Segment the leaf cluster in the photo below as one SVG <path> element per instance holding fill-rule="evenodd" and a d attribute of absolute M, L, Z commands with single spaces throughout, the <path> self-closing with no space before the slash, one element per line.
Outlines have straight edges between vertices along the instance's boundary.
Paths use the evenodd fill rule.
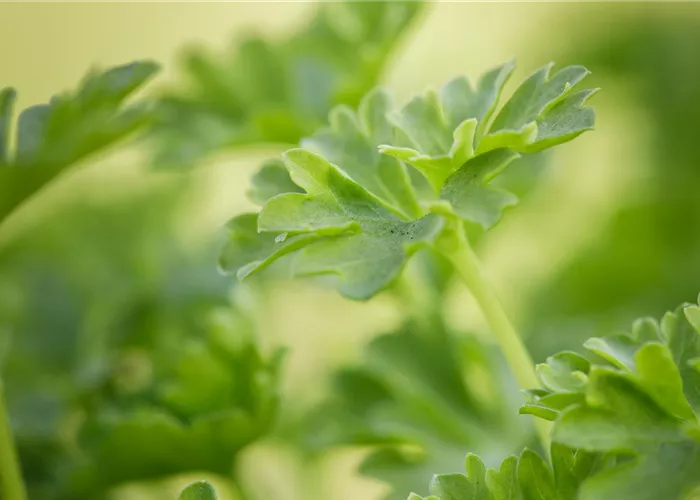
<path fill-rule="evenodd" d="M 410 322 L 397 331 L 379 336 L 367 346 L 361 364 L 342 368 L 334 375 L 331 400 L 323 404 L 309 420 L 309 445 L 322 451 L 337 446 L 354 446 L 371 447 L 371 451 L 358 468 L 362 474 L 382 481 L 393 487 L 386 499 L 404 499 L 407 488 L 419 492 L 436 471 L 452 468 L 463 456 L 466 449 L 477 451 L 493 459 L 523 446 L 528 438 L 528 429 L 515 422 L 516 408 L 507 403 L 518 396 L 502 366 L 501 360 L 494 350 L 473 337 L 449 330 L 438 316 L 430 318 L 430 323 Z"/>
<path fill-rule="evenodd" d="M 59 498 L 99 498 L 119 484 L 140 480 L 149 481 L 177 472 L 208 471 L 229 475 L 239 450 L 268 433 L 277 412 L 277 382 L 280 358 L 261 352 L 251 318 L 230 303 L 228 281 L 211 268 L 218 246 L 214 241 L 193 253 L 163 220 L 175 220 L 186 183 L 179 181 L 172 185 L 98 202 L 86 196 L 54 211 L 47 219 L 26 230 L 5 247 L 0 260 L 2 329 L 12 334 L 11 355 L 3 355 L 3 376 L 19 452 L 31 498 L 52 500 Z"/>
<path fill-rule="evenodd" d="M 243 40 L 222 56 L 216 56 L 199 49 L 189 50 L 184 59 L 184 74 L 188 80 L 187 85 L 166 94 L 160 102 L 158 124 L 154 132 L 157 151 L 153 162 L 159 166 L 190 166 L 209 154 L 230 146 L 260 143 L 280 143 L 293 144 L 322 125 L 324 119 L 331 107 L 340 103 L 356 106 L 362 96 L 377 83 L 394 47 L 424 6 L 421 2 L 393 1 L 371 3 L 343 2 L 321 3 L 308 26 L 296 33 L 281 40 L 270 41 L 258 36 L 251 36 Z"/>
<path fill-rule="evenodd" d="M 700 434 L 698 424 L 700 393 L 700 306 L 685 305 L 664 316 L 659 323 L 648 317 L 634 323 L 631 332 L 602 338 L 591 338 L 584 344 L 590 355 L 585 357 L 573 352 L 560 352 L 536 368 L 544 388 L 529 390 L 530 400 L 519 412 L 553 421 L 551 466 L 531 450 L 525 450 L 520 456 L 506 459 L 499 470 L 486 468 L 478 457 L 471 455 L 467 457 L 467 475 L 438 475 L 431 483 L 431 492 L 435 497 L 454 500 L 511 498 L 559 500 L 652 499 L 689 499 L 700 486 Z"/>
<path fill-rule="evenodd" d="M 509 62 L 484 74 L 474 88 L 465 77 L 449 81 L 438 93 L 429 91 L 396 110 L 387 91 L 376 89 L 363 97 L 356 112 L 346 106 L 335 107 L 329 115 L 330 126 L 301 141 L 302 148 L 287 151 L 280 162 L 268 162 L 254 180 L 252 198 L 260 202 L 270 195 L 259 214 L 243 214 L 230 221 L 231 238 L 221 257 L 221 268 L 244 278 L 264 269 L 285 255 L 295 253 L 294 274 L 303 276 L 334 275 L 341 294 L 353 299 L 369 299 L 396 278 L 410 256 L 423 247 L 433 246 L 451 221 L 467 221 L 489 228 L 501 218 L 503 209 L 516 203 L 514 195 L 488 184 L 521 154 L 533 153 L 570 140 L 594 126 L 594 112 L 584 104 L 595 91 L 573 89 L 589 72 L 581 66 L 567 66 L 552 75 L 550 64 L 529 76 L 499 109 L 498 100 L 515 64 Z"/>
<path fill-rule="evenodd" d="M 154 63 L 143 61 L 112 68 L 103 72 L 94 71 L 86 75 L 75 91 L 54 96 L 48 104 L 33 106 L 24 110 L 19 116 L 16 126 L 16 141 L 11 143 L 12 115 L 16 92 L 10 88 L 0 89 L 0 222 L 21 203 L 69 167 L 88 156 L 104 149 L 140 129 L 150 122 L 153 117 L 151 108 L 145 103 L 125 105 L 126 99 L 145 84 L 159 69 Z"/>

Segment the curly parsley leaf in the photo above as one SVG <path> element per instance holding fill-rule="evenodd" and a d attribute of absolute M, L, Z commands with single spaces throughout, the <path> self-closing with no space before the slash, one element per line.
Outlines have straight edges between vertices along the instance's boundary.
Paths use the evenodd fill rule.
<path fill-rule="evenodd" d="M 391 96 L 382 90 L 374 90 L 367 94 L 360 103 L 358 112 L 354 113 L 349 107 L 335 107 L 329 115 L 330 128 L 319 131 L 310 138 L 302 140 L 301 146 L 318 153 L 331 162 L 341 166 L 345 173 L 372 194 L 398 209 L 407 216 L 418 219 L 422 214 L 405 165 L 396 159 L 380 154 L 377 149 L 379 145 L 391 140 L 394 130 L 386 115 L 391 110 Z"/>
<path fill-rule="evenodd" d="M 297 257 L 295 264 L 296 273 L 300 275 L 332 274 L 337 276 L 339 292 L 351 298 L 368 299 L 397 277 L 409 256 L 434 239 L 442 228 L 442 218 L 432 213 L 419 219 L 407 221 L 400 212 L 373 195 L 352 180 L 336 167 L 319 156 L 304 150 L 291 150 L 284 156 L 293 180 L 306 191 L 307 195 L 293 194 L 281 195 L 270 200 L 260 213 L 258 224 L 260 230 L 292 234 L 312 232 L 316 234 L 329 235 L 304 249 Z"/>
<path fill-rule="evenodd" d="M 584 344 L 597 358 L 594 362 L 560 363 L 561 354 L 552 358 L 538 370 L 545 389 L 531 393 L 532 401 L 521 409 L 521 413 L 530 413 L 555 421 L 553 441 L 582 450 L 632 457 L 585 482 L 579 497 L 585 499 L 621 498 L 682 498 L 685 493 L 700 486 L 700 448 L 697 398 L 700 381 L 695 365 L 700 345 L 700 330 L 693 320 L 697 318 L 697 306 L 684 306 L 665 315 L 660 323 L 647 319 L 636 321 L 630 333 L 604 338 L 592 338 Z M 580 381 L 574 384 L 560 384 L 561 380 Z M 557 379 L 549 376 L 553 372 L 558 374 Z"/>
<path fill-rule="evenodd" d="M 573 352 L 558 353 L 536 368 L 543 388 L 528 391 L 531 401 L 521 408 L 521 412 L 554 421 L 550 465 L 536 453 L 526 449 L 519 457 L 509 457 L 499 470 L 485 469 L 479 458 L 469 455 L 467 459 L 467 475 L 437 475 L 431 484 L 432 499 L 452 500 L 501 499 L 544 500 L 653 500 L 657 499 L 686 500 L 700 489 L 700 430 L 696 400 L 698 385 L 698 352 L 700 342 L 700 306 L 685 305 L 664 316 L 659 323 L 647 318 L 636 321 L 629 333 L 603 338 L 590 339 L 585 345 L 591 353 L 590 360 Z M 419 495 L 411 494 L 410 500 L 420 500 Z"/>
<path fill-rule="evenodd" d="M 468 81 L 463 78 L 451 81 L 439 93 L 429 92 L 412 100 L 397 113 L 392 115 L 392 120 L 410 146 L 406 147 L 382 146 L 382 152 L 405 160 L 423 173 L 435 190 L 439 192 L 448 176 L 462 167 L 472 157 L 502 148 L 525 153 L 535 152 L 570 140 L 585 131 L 593 128 L 594 112 L 584 104 L 595 91 L 587 90 L 571 95 L 570 90 L 589 73 L 585 68 L 578 66 L 566 67 L 550 77 L 551 63 L 525 80 L 497 114 L 490 125 L 489 121 L 498 102 L 502 89 L 515 66 L 512 61 L 489 72 L 482 77 L 476 91 L 472 90 Z"/>
<path fill-rule="evenodd" d="M 152 110 L 142 103 L 124 105 L 124 101 L 135 91 L 144 85 L 157 72 L 157 66 L 151 62 L 135 62 L 130 64 L 112 68 L 102 73 L 96 72 L 89 73 L 83 80 L 76 91 L 55 96 L 49 103 L 28 108 L 19 115 L 17 126 L 17 138 L 14 157 L 10 153 L 12 149 L 8 141 L 14 92 L 10 89 L 0 90 L 0 220 L 4 219 L 20 204 L 68 168 L 86 157 L 111 145 L 140 129 L 152 120 Z"/>
<path fill-rule="evenodd" d="M 377 84 L 392 52 L 403 34 L 424 8 L 421 2 L 333 2 L 320 4 L 314 17 L 303 30 L 285 39 L 271 41 L 255 36 L 240 42 L 231 53 L 216 57 L 198 48 L 187 54 L 184 63 L 188 87 L 169 92 L 160 103 L 159 122 L 154 133 L 157 146 L 155 164 L 166 167 L 190 166 L 215 151 L 238 145 L 272 142 L 294 144 L 322 126 L 328 112 L 334 105 L 343 104 L 355 107 L 365 93 Z"/>
<path fill-rule="evenodd" d="M 552 466 L 535 452 L 526 448 L 519 456 L 511 456 L 505 459 L 498 468 L 487 468 L 480 457 L 470 453 L 466 456 L 465 473 L 436 475 L 430 483 L 430 492 L 432 496 L 425 499 L 458 500 L 577 500 L 577 492 L 587 478 L 608 465 L 601 455 L 574 450 L 554 443 L 551 449 Z M 413 494 L 408 499 L 418 500 L 423 497 Z"/>
<path fill-rule="evenodd" d="M 388 145 L 380 147 L 382 152 L 405 160 L 422 172 L 437 192 L 447 177 L 474 155 L 475 140 L 482 134 L 496 106 L 503 87 L 515 66 L 512 61 L 489 72 L 482 77 L 476 90 L 472 90 L 470 83 L 465 77 L 458 78 L 447 83 L 442 89 L 440 94 L 430 91 L 413 99 L 399 111 L 391 114 L 392 121 L 400 131 L 405 139 L 412 147 L 393 147 Z"/>
<path fill-rule="evenodd" d="M 400 273 L 408 258 L 420 247 L 432 245 L 450 218 L 467 220 L 488 228 L 498 222 L 504 209 L 517 203 L 514 194 L 488 184 L 534 144 L 538 123 L 564 123 L 553 110 L 594 118 L 591 109 L 573 106 L 567 98 L 570 88 L 588 73 L 580 67 L 566 68 L 549 78 L 549 66 L 526 81 L 495 118 L 502 128 L 495 130 L 489 124 L 504 85 L 515 65 L 510 62 L 483 75 L 475 91 L 464 77 L 448 83 L 439 95 L 430 92 L 411 101 L 398 112 L 391 110 L 391 99 L 382 89 L 369 92 L 361 101 L 356 113 L 346 106 L 335 107 L 330 114 L 330 126 L 301 141 L 306 150 L 294 148 L 283 155 L 289 178 L 283 175 L 278 164 L 266 164 L 255 178 L 251 194 L 257 203 L 267 199 L 256 221 L 260 241 L 256 243 L 251 230 L 238 233 L 236 221 L 223 255 L 236 263 L 221 268 L 245 278 L 288 253 L 295 253 L 294 270 L 297 275 L 335 274 L 340 292 L 350 298 L 366 300 L 388 286 Z M 520 133 L 522 128 L 536 132 L 527 144 L 499 141 L 507 134 Z M 578 135 L 562 125 L 566 131 L 547 144 L 553 145 Z M 386 145 L 410 143 L 417 149 Z M 242 259 L 230 258 L 238 251 Z M 244 249 L 239 243 L 244 240 L 248 243 Z"/>

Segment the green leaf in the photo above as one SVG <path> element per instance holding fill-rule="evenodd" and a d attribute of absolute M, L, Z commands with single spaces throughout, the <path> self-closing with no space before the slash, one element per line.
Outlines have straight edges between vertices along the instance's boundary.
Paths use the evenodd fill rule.
<path fill-rule="evenodd" d="M 148 335 L 139 337 L 142 353 L 151 336 L 162 334 L 144 354 L 156 376 L 147 380 L 142 388 L 134 390 L 119 390 L 118 380 L 107 381 L 115 389 L 106 394 L 98 392 L 86 409 L 83 423 L 78 430 L 78 444 L 84 459 L 65 465 L 69 478 L 66 497 L 93 498 L 98 493 L 127 482 L 151 480 L 193 471 L 227 475 L 241 450 L 269 432 L 273 426 L 278 404 L 277 385 L 282 353 L 278 351 L 267 357 L 261 353 L 251 330 L 252 326 L 229 309 L 215 310 L 203 316 L 201 307 L 196 311 L 205 324 L 183 338 L 173 331 L 173 323 L 163 325 L 168 332 L 159 332 L 157 326 L 149 322 Z M 127 366 L 125 371 L 132 372 L 134 366 Z"/>
<path fill-rule="evenodd" d="M 688 320 L 688 315 L 692 321 L 696 318 L 695 309 L 691 307 L 690 315 L 684 313 L 682 307 L 673 312 L 666 313 L 661 321 L 662 334 L 673 356 L 674 361 L 678 367 L 683 384 L 684 394 L 696 413 L 700 412 L 700 373 L 691 366 L 690 360 L 700 357 L 700 335 L 697 330 Z"/>
<path fill-rule="evenodd" d="M 548 358 L 547 363 L 538 366 L 538 375 L 545 387 L 527 391 L 530 401 L 519 411 L 554 421 L 551 451 L 551 470 L 540 456 L 526 449 L 517 461 L 518 491 L 507 489 L 504 498 L 542 499 L 561 500 L 604 500 L 671 499 L 684 500 L 700 490 L 700 450 L 697 415 L 692 406 L 698 334 L 695 323 L 697 306 L 682 307 L 665 315 L 660 325 L 649 318 L 634 321 L 631 334 L 591 339 L 584 344 L 600 356 L 590 361 L 572 352 L 562 352 Z M 492 480 L 496 472 L 486 473 L 486 483 L 492 496 L 498 500 Z M 690 392 L 685 381 L 690 381 Z"/>
<path fill-rule="evenodd" d="M 500 458 L 499 450 L 510 449 L 515 442 L 525 443 L 530 431 L 517 423 L 511 402 L 518 394 L 501 372 L 495 352 L 477 340 L 448 331 L 439 317 L 429 324 L 408 324 L 396 332 L 378 337 L 369 344 L 361 364 L 344 370 L 335 377 L 331 400 L 318 409 L 318 419 L 310 422 L 309 434 L 318 446 L 372 446 L 369 456 L 360 467 L 362 474 L 389 484 L 393 489 L 386 499 L 401 500 L 409 490 L 423 494 L 435 471 L 467 474 L 469 484 L 474 493 L 483 491 L 490 480 L 502 483 L 501 489 L 508 489 L 507 463 L 502 474 L 489 479 L 480 459 L 470 454 L 464 462 L 465 451 L 469 450 L 492 462 Z M 513 396 L 503 398 L 504 393 Z"/>
<path fill-rule="evenodd" d="M 534 140 L 525 147 L 526 152 L 532 153 L 543 150 L 571 140 L 586 131 L 593 130 L 595 121 L 595 113 L 592 108 L 585 106 L 586 103 L 599 89 L 586 89 L 570 95 L 558 102 L 548 110 L 544 118 L 537 121 L 537 134 Z"/>
<path fill-rule="evenodd" d="M 644 452 L 656 446 L 658 442 L 674 442 L 684 440 L 684 435 L 678 420 L 670 416 L 642 389 L 635 384 L 628 375 L 603 368 L 594 368 L 591 372 L 587 392 L 588 405 L 570 408 L 561 415 L 553 432 L 554 441 L 576 448 L 592 451 Z"/>
<path fill-rule="evenodd" d="M 487 470 L 482 460 L 479 456 L 472 453 L 468 453 L 465 462 L 465 468 L 469 482 L 472 484 L 473 490 L 473 500 L 489 500 L 493 498 L 488 488 L 486 481 L 486 474 Z"/>
<path fill-rule="evenodd" d="M 557 103 L 561 102 L 574 86 L 590 73 L 583 66 L 570 66 L 562 69 L 550 76 L 553 65 L 552 62 L 534 73 L 522 83 L 494 119 L 493 123 L 489 129 L 489 134 L 501 131 L 518 131 L 534 122 L 540 125 Z M 550 131 L 547 137 L 552 140 L 557 137 L 554 133 L 556 127 L 551 127 L 557 120 L 550 122 Z M 562 127 L 558 131 L 560 136 L 567 133 L 567 129 Z M 570 102 L 564 109 L 576 104 Z M 563 112 L 560 108 L 558 113 Z"/>
<path fill-rule="evenodd" d="M 683 382 L 677 366 L 674 362 L 670 349 L 666 346 L 659 343 L 648 343 L 640 348 L 635 355 L 635 363 L 640 381 L 645 389 L 663 409 L 672 415 L 693 422 L 697 419 L 693 410 L 686 398 L 683 391 Z"/>
<path fill-rule="evenodd" d="M 494 500 L 516 500 L 520 498 L 520 491 L 517 474 L 517 470 L 518 456 L 510 456 L 502 462 L 499 470 L 492 469 L 488 469 L 486 473 L 486 483 L 488 488 L 492 495 Z"/>
<path fill-rule="evenodd" d="M 659 323 L 652 318 L 641 318 L 636 320 L 635 320 L 632 326 L 632 337 L 639 342 L 658 342 L 663 341 Z"/>
<path fill-rule="evenodd" d="M 205 481 L 199 481 L 189 485 L 180 493 L 179 500 L 217 500 L 216 491 L 212 485 Z"/>
<path fill-rule="evenodd" d="M 302 140 L 301 145 L 305 148 L 318 153 L 332 163 L 339 165 L 348 176 L 371 193 L 410 218 L 420 217 L 422 213 L 405 167 L 401 161 L 378 153 L 377 147 L 392 138 L 392 128 L 386 117 L 391 105 L 391 97 L 383 90 L 376 90 L 367 94 L 362 100 L 357 114 L 345 106 L 334 108 L 330 115 L 330 128 L 319 131 L 310 138 Z"/>
<path fill-rule="evenodd" d="M 467 79 L 463 77 L 452 80 L 443 87 L 440 94 L 430 91 L 413 99 L 398 112 L 390 115 L 392 121 L 408 140 L 407 147 L 381 146 L 380 150 L 384 153 L 407 161 L 423 173 L 435 190 L 439 192 L 446 178 L 474 155 L 474 142 L 481 136 L 491 114 L 494 110 L 503 87 L 515 66 L 512 61 L 483 75 L 475 92 L 472 88 Z"/>
<path fill-rule="evenodd" d="M 551 393 L 540 397 L 532 398 L 532 401 L 520 407 L 519 414 L 530 414 L 546 420 L 552 421 L 556 420 L 562 411 L 572 406 L 583 403 L 585 399 L 583 393 L 572 393 L 565 392 L 561 393 Z"/>
<path fill-rule="evenodd" d="M 520 456 L 517 469 L 518 479 L 521 487 L 523 500 L 558 500 L 556 489 L 552 472 L 544 460 L 535 452 L 526 448 Z"/>
<path fill-rule="evenodd" d="M 600 338 L 590 338 L 584 343 L 584 347 L 619 368 L 633 371 L 635 367 L 634 358 L 638 345 L 630 335 L 615 335 L 610 337 Z"/>
<path fill-rule="evenodd" d="M 123 105 L 126 98 L 147 82 L 157 72 L 157 66 L 151 62 L 137 62 L 113 68 L 101 73 L 93 72 L 87 75 L 75 92 L 55 96 L 49 104 L 30 107 L 22 112 L 18 118 L 16 153 L 14 157 L 9 159 L 7 139 L 10 93 L 5 92 L 0 100 L 0 137 L 0 161 L 23 168 L 9 168 L 0 170 L 0 220 L 4 219 L 20 204 L 68 168 L 92 154 L 102 150 L 144 127 L 152 119 L 152 110 L 141 104 Z"/>
<path fill-rule="evenodd" d="M 448 122 L 452 130 L 456 129 L 460 123 L 473 118 L 479 123 L 476 134 L 477 139 L 481 138 L 497 105 L 504 86 L 515 68 L 515 61 L 509 61 L 503 65 L 495 68 L 484 74 L 480 79 L 476 90 L 472 90 L 468 80 L 464 77 L 457 78 L 447 83 L 441 90 L 441 96 Z"/>
<path fill-rule="evenodd" d="M 256 174 L 251 178 L 251 188 L 248 193 L 248 197 L 255 203 L 259 205 L 263 205 L 270 199 L 280 194 L 288 193 L 303 192 L 303 190 L 292 181 L 287 170 L 282 161 L 278 160 L 269 160 L 264 163 Z"/>
<path fill-rule="evenodd" d="M 449 474 L 445 475 L 438 475 L 434 477 L 430 484 L 430 491 L 431 495 L 436 496 L 444 500 L 471 500 L 477 497 L 475 495 L 474 487 L 465 475 L 461 474 Z"/>
<path fill-rule="evenodd" d="M 227 246 L 227 260 L 235 261 L 235 265 L 221 267 L 229 271 L 239 269 L 240 278 L 250 275 L 288 253 L 295 252 L 294 274 L 301 276 L 332 275 L 340 292 L 347 297 L 362 300 L 370 298 L 394 281 L 410 256 L 422 247 L 431 246 L 446 225 L 445 218 L 459 218 L 489 228 L 501 219 L 503 210 L 516 202 L 515 195 L 488 184 L 520 155 L 514 149 L 523 149 L 512 141 L 512 130 L 504 130 L 482 136 L 491 149 L 474 154 L 474 141 L 486 130 L 485 126 L 494 110 L 503 85 L 512 71 L 513 62 L 485 74 L 475 92 L 464 78 L 446 84 L 441 95 L 429 92 L 412 100 L 398 112 L 392 114 L 389 95 L 376 89 L 362 99 L 357 113 L 346 106 L 336 107 L 330 114 L 330 126 L 301 142 L 309 149 L 292 149 L 283 155 L 290 181 L 279 173 L 279 181 L 269 183 L 265 194 L 256 196 L 259 201 L 274 193 L 266 202 L 258 218 L 259 245 L 251 239 L 247 249 Z M 542 101 L 539 112 L 545 120 L 548 111 L 558 109 L 556 99 L 568 92 L 569 86 L 554 95 L 552 88 L 576 71 L 567 68 L 532 91 L 535 97 L 516 92 L 515 99 L 531 111 Z M 404 160 L 424 174 L 423 182 L 405 169 Z M 274 167 L 268 165 L 256 178 L 256 184 L 267 178 Z M 515 134 L 530 130 L 537 132 L 533 121 Z M 436 193 L 425 195 L 424 183 L 429 183 Z M 255 260 L 248 265 L 242 262 L 249 253 Z M 273 241 L 281 242 L 291 237 L 290 244 L 272 245 Z M 529 135 L 523 144 L 532 144 Z M 239 251 L 241 260 L 233 255 Z"/>
<path fill-rule="evenodd" d="M 427 245 L 442 229 L 442 219 L 433 213 L 413 221 L 405 221 L 394 208 L 373 195 L 357 184 L 336 167 L 321 157 L 305 150 L 289 150 L 285 155 L 285 162 L 293 181 L 309 194 L 290 193 L 277 196 L 267 202 L 258 219 L 258 228 L 266 234 L 288 234 L 296 239 L 281 251 L 268 253 L 269 258 L 245 267 L 249 274 L 265 266 L 291 249 L 306 248 L 296 256 L 295 271 L 298 275 L 316 275 L 327 274 L 336 276 L 339 292 L 353 299 L 368 299 L 390 284 L 398 275 L 409 257 L 422 246 Z M 271 246 L 267 236 L 266 245 Z"/>
<path fill-rule="evenodd" d="M 282 143 L 292 145 L 315 132 L 323 123 L 330 109 L 340 104 L 356 107 L 363 95 L 378 84 L 384 69 L 402 36 L 416 19 L 423 7 L 423 2 L 328 2 L 319 4 L 312 18 L 297 32 L 272 42 L 255 35 L 233 45 L 230 50 L 222 54 L 210 54 L 201 48 L 196 48 L 185 55 L 183 69 L 187 84 L 163 96 L 160 103 L 158 124 L 153 134 L 157 149 L 153 163 L 161 167 L 191 167 L 213 153 L 234 146 L 261 143 Z"/>
<path fill-rule="evenodd" d="M 549 357 L 546 363 L 537 365 L 536 369 L 538 377 L 542 383 L 544 387 L 552 391 L 563 392 L 582 392 L 588 379 L 587 375 L 590 369 L 590 362 L 576 353 L 569 351 L 564 351 Z"/>
<path fill-rule="evenodd" d="M 320 239 L 321 236 L 314 234 L 303 234 L 288 236 L 284 233 L 258 233 L 258 214 L 246 213 L 233 218 L 227 225 L 229 237 L 219 257 L 219 268 L 226 273 L 236 274 L 241 280 L 254 273 L 261 271 L 283 256 L 294 252 Z"/>
<path fill-rule="evenodd" d="M 578 496 L 578 492 L 582 482 L 595 473 L 601 465 L 600 455 L 595 453 L 590 453 L 583 450 L 578 450 L 572 449 L 557 443 L 553 443 L 551 447 L 551 460 L 558 497 L 561 500 L 577 500 Z"/>
<path fill-rule="evenodd" d="M 688 494 L 700 486 L 700 448 L 697 444 L 685 443 L 666 443 L 653 452 L 610 469 L 592 477 L 583 484 L 578 499 L 583 500 L 646 500 L 669 499 L 682 500 L 694 498 Z"/>
<path fill-rule="evenodd" d="M 455 172 L 447 178 L 441 190 L 440 199 L 449 202 L 454 213 L 463 219 L 479 223 L 486 229 L 490 228 L 500 220 L 503 209 L 517 204 L 517 197 L 508 191 L 489 186 L 488 182 L 506 168 L 511 162 L 519 157 L 518 153 L 505 149 L 498 149 L 471 159 Z"/>

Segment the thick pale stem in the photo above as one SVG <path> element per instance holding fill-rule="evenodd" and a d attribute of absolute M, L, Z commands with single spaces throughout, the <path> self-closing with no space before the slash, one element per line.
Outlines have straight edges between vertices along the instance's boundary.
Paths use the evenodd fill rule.
<path fill-rule="evenodd" d="M 0 381 L 0 497 L 4 500 L 26 500 L 27 497 L 22 477 L 9 418 L 4 399 L 4 392 L 1 379 Z"/>
<path fill-rule="evenodd" d="M 485 276 L 478 259 L 468 242 L 461 222 L 454 221 L 453 227 L 445 231 L 439 242 L 438 247 L 445 256 L 450 260 L 477 302 L 519 386 L 523 389 L 535 388 L 540 385 L 534 369 L 534 364 L 526 348 L 509 320 L 488 280 Z M 535 425 L 545 451 L 549 453 L 550 429 L 550 422 L 535 418 Z"/>

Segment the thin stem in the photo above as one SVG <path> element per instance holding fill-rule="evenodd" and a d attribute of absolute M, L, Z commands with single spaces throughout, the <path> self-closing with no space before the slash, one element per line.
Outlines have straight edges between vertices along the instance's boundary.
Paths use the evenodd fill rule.
<path fill-rule="evenodd" d="M 438 243 L 438 248 L 452 263 L 455 269 L 469 289 L 477 302 L 519 386 L 523 389 L 538 387 L 540 384 L 534 369 L 534 364 L 526 348 L 509 320 L 482 269 L 479 261 L 468 242 L 461 221 L 454 221 L 452 226 L 446 230 Z M 536 417 L 535 426 L 545 451 L 549 454 L 550 428 L 550 423 Z"/>
<path fill-rule="evenodd" d="M 0 494 L 0 498 L 7 500 L 26 500 L 27 497 L 22 477 L 8 413 L 5 405 L 2 381 L 0 379 Z"/>

